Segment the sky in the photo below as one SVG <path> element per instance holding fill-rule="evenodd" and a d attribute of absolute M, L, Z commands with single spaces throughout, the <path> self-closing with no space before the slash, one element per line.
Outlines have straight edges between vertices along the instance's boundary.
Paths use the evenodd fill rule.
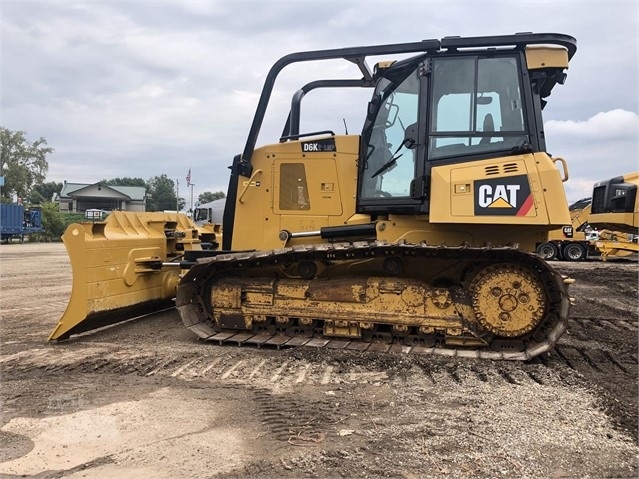
<path fill-rule="evenodd" d="M 578 40 L 578 51 L 571 62 L 566 83 L 555 88 L 544 111 L 548 152 L 567 160 L 570 179 L 564 184 L 569 202 L 591 195 L 592 183 L 638 170 L 639 117 L 638 113 L 639 9 L 637 0 L 575 1 L 330 1 L 155 0 L 61 1 L 0 0 L 0 125 L 14 131 L 24 131 L 31 142 L 43 136 L 55 151 L 49 158 L 47 181 L 86 183 L 121 177 L 149 178 L 164 174 L 179 182 L 179 195 L 190 200 L 185 177 L 190 169 L 195 199 L 202 192 L 226 191 L 232 158 L 243 150 L 264 80 L 272 64 L 286 54 L 300 51 L 407 42 L 455 36 L 478 36 L 524 32 L 569 34 Z M 258 145 L 278 142 L 294 91 L 316 78 L 359 78 L 357 67 L 343 62 L 324 61 L 285 69 L 279 77 L 258 140 Z M 337 133 L 361 131 L 370 90 L 335 94 L 329 99 L 313 91 L 303 101 L 302 130 L 334 128 Z"/>

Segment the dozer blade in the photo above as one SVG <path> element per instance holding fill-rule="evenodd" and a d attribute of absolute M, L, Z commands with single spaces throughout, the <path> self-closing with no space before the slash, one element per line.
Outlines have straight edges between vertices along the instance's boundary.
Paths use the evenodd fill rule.
<path fill-rule="evenodd" d="M 181 272 L 179 262 L 184 250 L 200 249 L 197 228 L 186 215 L 174 213 L 148 213 L 112 212 L 105 221 L 94 223 L 77 223 L 69 225 L 62 238 L 71 262 L 73 280 L 70 299 L 65 312 L 48 340 L 61 340 L 73 335 L 116 323 L 172 306 Z"/>

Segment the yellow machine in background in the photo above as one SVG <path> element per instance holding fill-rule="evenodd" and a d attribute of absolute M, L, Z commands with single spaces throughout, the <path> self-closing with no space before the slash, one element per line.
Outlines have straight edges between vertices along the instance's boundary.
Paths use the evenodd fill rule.
<path fill-rule="evenodd" d="M 605 229 L 637 235 L 639 227 L 639 197 L 636 192 L 639 185 L 639 172 L 633 172 L 626 175 L 595 183 L 593 188 L 592 207 L 589 223 L 594 226 Z"/>
<path fill-rule="evenodd" d="M 590 215 L 589 222 L 592 226 L 605 229 L 600 233 L 600 239 L 595 243 L 600 251 L 604 260 L 611 256 L 632 252 L 639 252 L 639 247 L 637 243 L 639 232 L 639 196 L 637 192 L 639 185 L 639 172 L 635 172 L 596 183 L 593 188 L 592 210 Z"/>
<path fill-rule="evenodd" d="M 420 42 L 295 53 L 281 58 L 268 73 L 244 150 L 234 158 L 224 212 L 222 249 L 202 250 L 195 223 L 123 213 L 96 225 L 71 225 L 63 237 L 72 261 L 74 280 L 71 302 L 51 339 L 63 339 L 103 322 L 128 319 L 127 311 L 143 305 L 148 313 L 173 297 L 185 325 L 201 338 L 215 341 L 278 346 L 311 345 L 376 350 L 411 348 L 433 354 L 496 359 L 528 359 L 552 348 L 566 328 L 570 302 L 565 279 L 531 251 L 551 230 L 571 222 L 562 182 L 569 177 L 565 160 L 547 155 L 541 113 L 554 86 L 565 82 L 569 60 L 577 50 L 574 38 L 558 34 L 521 34 L 485 37 L 454 37 Z M 280 142 L 256 148 L 256 142 L 278 73 L 290 63 L 342 59 L 358 67 L 360 75 L 352 79 L 320 79 L 304 85 L 294 95 Z M 318 88 L 372 88 L 361 135 L 338 135 L 329 130 L 300 132 L 301 101 L 306 94 Z M 411 58 L 380 62 L 371 70 L 366 62 L 369 57 L 414 54 Z M 182 276 L 175 292 L 176 275 Z"/>
<path fill-rule="evenodd" d="M 550 260 L 558 259 L 569 261 L 583 261 L 593 256 L 601 256 L 604 261 L 610 257 L 627 257 L 637 250 L 633 242 L 633 234 L 625 233 L 621 231 L 599 230 L 596 223 L 592 223 L 591 219 L 592 203 L 592 198 L 588 197 L 576 202 L 569 207 L 571 218 L 571 224 L 549 232 L 547 240 L 537 245 L 536 251 L 543 259 Z M 628 220 L 633 221 L 631 217 L 626 217 L 626 213 L 609 212 L 607 222 L 622 222 Z M 601 217 L 598 214 L 595 218 Z"/>

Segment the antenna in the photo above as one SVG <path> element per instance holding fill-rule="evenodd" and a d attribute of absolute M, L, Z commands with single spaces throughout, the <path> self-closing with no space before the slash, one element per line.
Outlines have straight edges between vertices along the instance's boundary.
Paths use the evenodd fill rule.
<path fill-rule="evenodd" d="M 345 127 L 345 135 L 348 135 L 348 131 L 347 126 L 345 119 L 346 118 L 343 118 L 343 122 Z"/>

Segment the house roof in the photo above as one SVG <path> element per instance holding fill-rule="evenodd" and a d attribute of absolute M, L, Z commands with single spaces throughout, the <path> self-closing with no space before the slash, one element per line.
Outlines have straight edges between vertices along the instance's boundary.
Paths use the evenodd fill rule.
<path fill-rule="evenodd" d="M 144 200 L 146 193 L 146 187 L 127 186 L 107 185 L 102 185 L 103 187 L 108 188 L 122 195 L 125 195 L 133 201 L 140 201 Z M 82 190 L 99 185 L 100 183 L 89 184 L 81 183 L 73 183 L 65 182 L 60 193 L 60 198 L 70 198 L 74 196 L 82 196 Z"/>

